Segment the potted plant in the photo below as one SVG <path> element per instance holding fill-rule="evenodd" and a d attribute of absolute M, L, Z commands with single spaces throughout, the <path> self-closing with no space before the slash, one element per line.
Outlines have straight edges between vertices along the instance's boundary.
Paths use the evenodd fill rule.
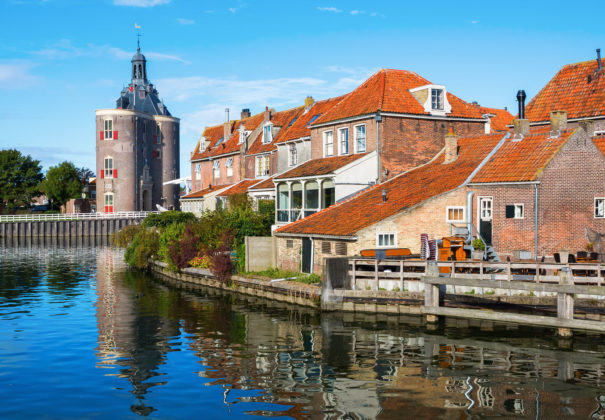
<path fill-rule="evenodd" d="M 568 263 L 569 255 L 570 251 L 567 249 L 564 248 L 559 251 L 560 263 L 562 264 L 566 264 Z"/>
<path fill-rule="evenodd" d="M 585 247 L 587 252 L 592 252 L 594 248 L 594 244 L 592 242 L 588 242 Z"/>
<path fill-rule="evenodd" d="M 481 238 L 475 238 L 472 242 L 473 250 L 471 254 L 473 260 L 483 260 L 484 258 L 485 249 L 485 245 Z"/>

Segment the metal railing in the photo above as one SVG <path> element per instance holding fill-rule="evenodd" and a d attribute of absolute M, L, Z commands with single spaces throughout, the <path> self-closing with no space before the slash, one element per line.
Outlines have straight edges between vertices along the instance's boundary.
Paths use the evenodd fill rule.
<path fill-rule="evenodd" d="M 14 215 L 4 215 L 0 216 L 0 222 L 19 222 L 42 221 L 57 221 L 80 220 L 96 220 L 119 219 L 141 219 L 146 217 L 151 214 L 157 214 L 157 211 L 142 211 L 140 212 L 126 212 L 104 213 L 76 213 L 54 214 L 36 214 Z"/>

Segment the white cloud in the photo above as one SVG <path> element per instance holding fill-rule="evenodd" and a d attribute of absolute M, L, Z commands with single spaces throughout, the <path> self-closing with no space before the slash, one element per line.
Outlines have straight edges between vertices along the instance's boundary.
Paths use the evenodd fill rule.
<path fill-rule="evenodd" d="M 128 59 L 132 58 L 133 52 L 129 52 L 114 46 L 89 44 L 85 47 L 78 47 L 73 45 L 70 39 L 64 39 L 47 48 L 32 52 L 35 56 L 51 60 L 57 60 L 84 57 L 101 57 L 112 56 L 117 59 Z M 190 62 L 178 56 L 151 51 L 144 53 L 147 58 L 164 61 L 177 61 L 186 64 L 190 64 Z"/>
<path fill-rule="evenodd" d="M 365 11 L 357 10 L 354 10 L 350 11 L 350 14 L 353 15 L 361 14 L 365 14 Z"/>
<path fill-rule="evenodd" d="M 474 20 L 470 22 L 473 24 L 476 24 L 480 22 L 478 20 Z"/>
<path fill-rule="evenodd" d="M 190 19 L 181 18 L 177 18 L 178 23 L 182 25 L 191 25 L 195 24 L 195 21 Z"/>
<path fill-rule="evenodd" d="M 122 6 L 143 7 L 153 7 L 159 5 L 170 3 L 171 0 L 113 0 L 113 4 L 117 6 Z"/>
<path fill-rule="evenodd" d="M 322 11 L 338 13 L 341 13 L 342 11 L 342 10 L 335 7 L 317 7 L 317 10 Z"/>
<path fill-rule="evenodd" d="M 26 61 L 10 61 L 8 62 L 0 62 L 0 89 L 25 89 L 35 85 L 38 81 L 39 78 L 29 73 L 34 64 Z"/>

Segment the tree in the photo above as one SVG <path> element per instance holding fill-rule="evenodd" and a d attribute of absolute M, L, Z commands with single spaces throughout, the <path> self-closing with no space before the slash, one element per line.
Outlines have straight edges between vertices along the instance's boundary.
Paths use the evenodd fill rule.
<path fill-rule="evenodd" d="M 89 181 L 88 183 L 89 178 L 94 177 L 95 175 L 93 171 L 88 168 L 84 167 L 80 167 L 82 168 L 76 168 L 76 170 L 78 174 L 78 176 L 81 181 L 83 185 L 88 185 Z"/>
<path fill-rule="evenodd" d="M 66 203 L 70 198 L 79 198 L 82 192 L 83 186 L 77 170 L 71 162 L 66 161 L 49 169 L 44 180 L 41 185 L 41 189 L 49 199 L 53 208 L 56 205 L 60 207 Z"/>
<path fill-rule="evenodd" d="M 30 205 L 32 198 L 40 195 L 40 191 L 39 186 L 44 177 L 41 171 L 40 162 L 31 158 L 29 155 L 24 156 L 17 150 L 11 148 L 6 150 L 0 150 L 0 200 L 10 209 L 20 205 Z"/>

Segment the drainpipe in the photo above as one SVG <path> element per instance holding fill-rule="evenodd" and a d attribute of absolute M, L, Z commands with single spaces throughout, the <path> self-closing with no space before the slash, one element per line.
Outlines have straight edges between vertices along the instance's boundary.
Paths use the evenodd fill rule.
<path fill-rule="evenodd" d="M 379 124 L 381 121 L 381 116 L 380 111 L 377 111 L 374 118 L 375 118 L 376 124 L 376 139 L 377 161 L 377 183 L 380 183 L 382 179 L 381 170 L 381 154 L 379 136 Z"/>
<path fill-rule="evenodd" d="M 473 206 L 473 198 L 474 192 L 472 191 L 468 191 L 467 194 L 467 227 L 469 234 L 469 240 L 472 244 L 473 229 L 472 220 L 473 210 L 472 212 Z"/>
<path fill-rule="evenodd" d="M 534 184 L 534 233 L 535 231 L 534 240 L 534 251 L 535 259 L 537 262 L 538 258 L 538 184 Z"/>

